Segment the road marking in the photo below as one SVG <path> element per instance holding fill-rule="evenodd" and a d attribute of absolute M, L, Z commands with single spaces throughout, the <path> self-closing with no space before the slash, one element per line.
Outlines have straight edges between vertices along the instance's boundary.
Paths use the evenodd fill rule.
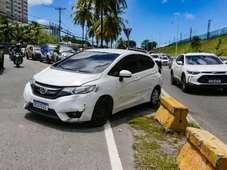
<path fill-rule="evenodd" d="M 188 119 L 192 121 L 189 122 L 193 122 L 196 126 L 200 127 L 198 122 L 191 116 L 190 115 L 188 112 Z M 161 91 L 162 96 L 163 95 L 164 96 L 171 97 L 163 88 Z M 190 110 L 189 111 L 190 113 Z"/>
<path fill-rule="evenodd" d="M 162 69 L 168 71 L 168 69 L 166 68 L 164 68 Z"/>
<path fill-rule="evenodd" d="M 104 126 L 104 128 L 106 140 L 109 156 L 111 164 L 111 166 L 112 170 L 123 170 L 122 164 L 118 152 L 114 137 L 111 126 L 109 121 L 107 121 L 107 122 Z"/>

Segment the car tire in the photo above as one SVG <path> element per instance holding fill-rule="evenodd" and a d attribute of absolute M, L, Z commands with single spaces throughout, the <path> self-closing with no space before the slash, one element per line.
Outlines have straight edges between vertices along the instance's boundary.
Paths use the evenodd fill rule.
<path fill-rule="evenodd" d="M 159 101 L 160 93 L 160 89 L 157 87 L 155 87 L 152 92 L 151 95 L 149 105 L 152 107 L 158 105 Z"/>
<path fill-rule="evenodd" d="M 187 82 L 186 84 L 186 80 L 185 75 L 182 75 L 181 83 L 182 85 L 182 91 L 186 93 L 189 92 L 190 87 L 189 86 Z"/>
<path fill-rule="evenodd" d="M 43 60 L 40 56 L 40 60 L 38 61 L 43 62 Z"/>
<path fill-rule="evenodd" d="M 176 81 L 174 77 L 173 71 L 171 71 L 171 84 L 174 85 L 176 84 Z"/>
<path fill-rule="evenodd" d="M 99 98 L 95 105 L 92 116 L 91 121 L 91 125 L 96 127 L 103 126 L 107 121 L 112 113 L 112 109 L 113 105 L 111 99 L 110 99 L 107 97 L 102 97 L 100 98 Z"/>
<path fill-rule="evenodd" d="M 32 55 L 32 60 L 35 60 L 35 58 L 33 54 Z"/>
<path fill-rule="evenodd" d="M 48 55 L 46 60 L 48 64 L 51 64 L 51 61 Z"/>
<path fill-rule="evenodd" d="M 29 57 L 28 54 L 26 54 L 26 57 L 29 61 Z"/>

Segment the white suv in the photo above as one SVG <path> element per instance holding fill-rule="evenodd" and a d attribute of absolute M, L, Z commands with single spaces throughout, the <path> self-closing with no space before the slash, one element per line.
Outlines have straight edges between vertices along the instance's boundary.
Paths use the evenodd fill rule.
<path fill-rule="evenodd" d="M 227 92 L 227 66 L 215 55 L 211 53 L 185 53 L 180 55 L 173 62 L 171 69 L 171 84 L 175 84 L 176 82 L 180 82 L 182 85 L 182 91 L 187 93 L 191 86 L 208 87 L 223 88 L 223 91 Z"/>
<path fill-rule="evenodd" d="M 152 106 L 158 104 L 161 90 L 162 80 L 162 76 L 158 71 L 158 67 L 150 56 L 144 53 L 128 50 L 104 49 L 91 49 L 76 54 L 58 62 L 38 73 L 26 84 L 24 91 L 24 99 L 25 101 L 24 108 L 32 112 L 48 117 L 58 119 L 65 122 L 78 122 L 91 121 L 92 124 L 96 126 L 101 126 L 107 121 L 110 115 L 131 107 L 144 103 L 150 103 Z"/>

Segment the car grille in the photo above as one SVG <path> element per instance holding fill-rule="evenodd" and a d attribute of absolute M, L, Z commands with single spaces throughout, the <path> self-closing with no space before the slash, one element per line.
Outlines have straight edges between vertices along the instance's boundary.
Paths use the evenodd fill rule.
<path fill-rule="evenodd" d="M 220 79 L 221 81 L 221 83 L 227 83 L 227 75 L 204 75 L 202 76 L 198 79 L 199 84 L 200 83 L 209 83 L 209 79 Z"/>
<path fill-rule="evenodd" d="M 70 93 L 65 92 L 61 91 L 63 87 L 54 86 L 50 85 L 43 84 L 43 83 L 36 82 L 32 85 L 31 85 L 33 93 L 34 94 L 41 97 L 49 99 L 54 99 L 64 96 L 70 95 Z"/>
<path fill-rule="evenodd" d="M 60 119 L 56 113 L 53 109 L 48 109 L 48 111 L 43 110 L 32 106 L 34 105 L 31 103 L 25 108 L 28 110 L 34 113 L 36 113 L 43 116 L 48 117 L 55 119 Z"/>

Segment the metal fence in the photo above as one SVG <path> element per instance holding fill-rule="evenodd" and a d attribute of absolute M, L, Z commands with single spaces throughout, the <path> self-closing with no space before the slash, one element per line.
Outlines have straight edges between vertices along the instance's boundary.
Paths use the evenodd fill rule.
<path fill-rule="evenodd" d="M 208 33 L 206 33 L 198 35 L 193 35 L 196 36 L 197 36 L 202 40 L 210 39 L 222 36 L 227 35 L 227 27 L 224 28 L 215 30 Z M 191 42 L 192 36 L 191 38 L 188 38 L 181 40 L 180 39 L 178 43 L 180 44 L 183 43 Z M 175 42 L 174 42 L 169 45 L 173 45 L 177 43 Z"/>

